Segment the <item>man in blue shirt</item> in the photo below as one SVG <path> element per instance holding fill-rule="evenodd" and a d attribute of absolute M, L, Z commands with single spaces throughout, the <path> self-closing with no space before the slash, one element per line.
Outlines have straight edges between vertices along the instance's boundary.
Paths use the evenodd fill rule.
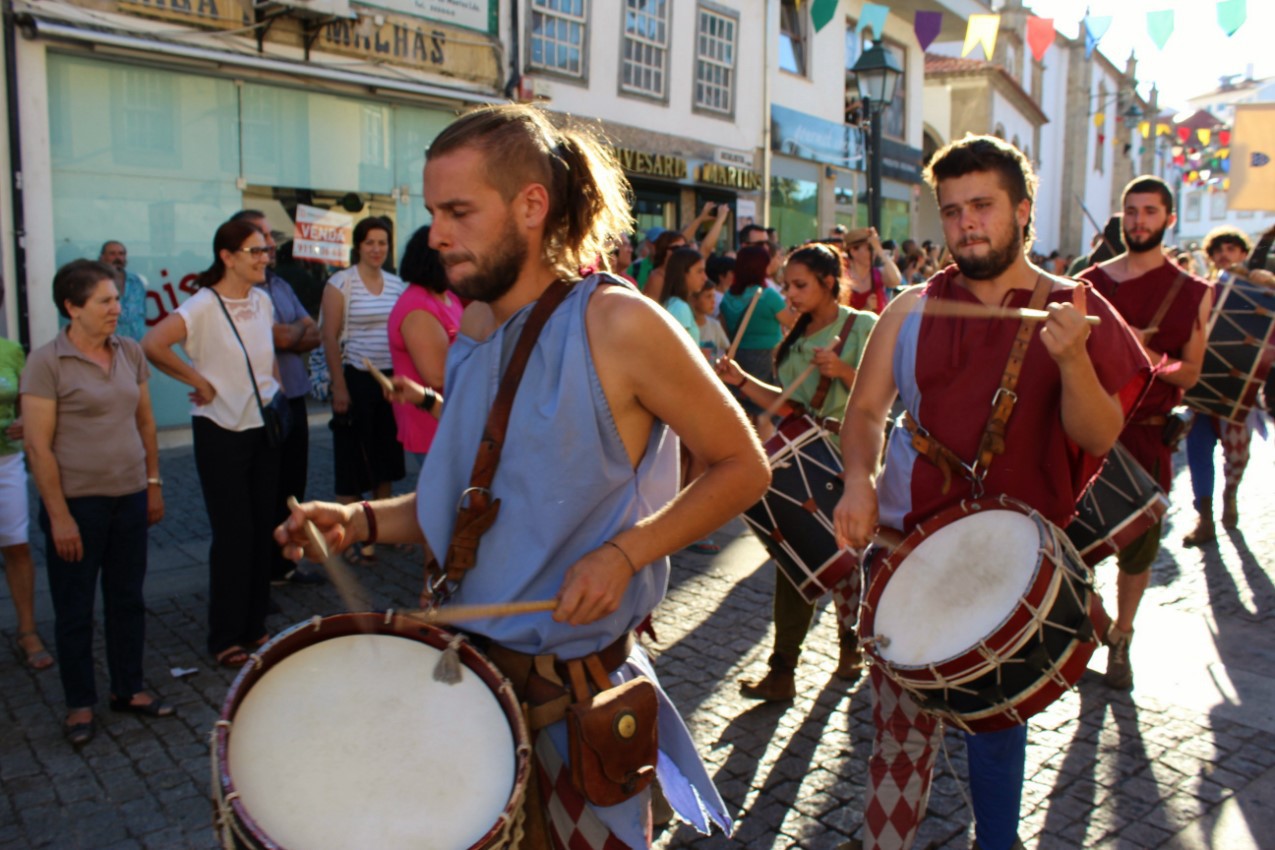
<path fill-rule="evenodd" d="M 116 239 L 103 243 L 98 260 L 111 266 L 117 270 L 120 293 L 121 312 L 118 323 L 116 333 L 139 341 L 146 332 L 146 293 L 149 283 L 140 275 L 127 271 L 127 247 Z"/>

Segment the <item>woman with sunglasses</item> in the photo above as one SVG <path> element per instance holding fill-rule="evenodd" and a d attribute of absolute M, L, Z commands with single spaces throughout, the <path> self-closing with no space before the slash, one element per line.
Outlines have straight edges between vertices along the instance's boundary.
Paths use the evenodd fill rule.
<path fill-rule="evenodd" d="M 148 332 L 141 343 L 150 362 L 161 371 L 191 387 L 194 453 L 212 536 L 209 558 L 210 581 L 207 648 L 221 667 L 241 667 L 250 652 L 268 639 L 265 622 L 268 609 L 273 547 L 272 535 L 281 465 L 280 453 L 268 440 L 259 401 L 267 405 L 280 390 L 273 340 L 273 304 L 262 286 L 270 254 L 263 233 L 249 221 L 229 221 L 217 229 L 213 242 L 214 262 L 195 281 L 200 290 Z M 191 361 L 185 363 L 172 348 L 180 344 Z"/>
<path fill-rule="evenodd" d="M 889 300 L 888 292 L 898 288 L 902 279 L 898 266 L 884 249 L 875 227 L 862 227 L 848 231 L 844 239 L 846 263 L 846 272 L 850 282 L 850 306 L 857 310 L 865 310 L 879 315 Z M 880 258 L 881 266 L 875 265 Z"/>
<path fill-rule="evenodd" d="M 858 364 L 877 316 L 842 305 L 842 253 L 833 246 L 813 242 L 794 251 L 788 258 L 783 272 L 788 301 L 799 318 L 775 351 L 775 368 L 781 387 L 759 380 L 728 358 L 717 360 L 716 371 L 721 379 L 759 407 L 767 409 L 813 365 L 817 368 L 795 389 L 781 415 L 803 409 L 816 420 L 841 419 L 856 376 Z M 795 670 L 804 639 L 813 619 L 815 605 L 807 602 L 789 580 L 777 570 L 774 601 L 775 641 L 767 675 L 760 680 L 740 682 L 743 696 L 769 701 L 787 701 L 795 696 Z M 840 657 L 836 673 L 843 678 L 857 680 L 863 666 L 852 622 L 840 622 Z M 843 589 L 850 612 L 857 612 L 858 592 L 856 572 L 853 586 Z M 822 379 L 830 381 L 819 409 L 810 409 Z M 829 435 L 839 451 L 838 434 Z M 839 353 L 834 342 L 842 339 Z"/>

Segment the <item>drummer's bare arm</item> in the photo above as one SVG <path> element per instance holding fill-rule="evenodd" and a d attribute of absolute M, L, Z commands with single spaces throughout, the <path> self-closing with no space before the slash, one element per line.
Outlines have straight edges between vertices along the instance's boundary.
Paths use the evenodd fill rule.
<path fill-rule="evenodd" d="M 769 470 L 764 453 L 745 417 L 684 331 L 660 307 L 640 295 L 617 287 L 604 287 L 592 296 L 586 320 L 590 346 L 601 384 L 629 458 L 635 469 L 643 458 L 655 420 L 667 422 L 691 453 L 706 463 L 707 470 L 656 513 L 620 533 L 570 567 L 558 595 L 559 606 L 554 619 L 575 624 L 589 623 L 617 610 L 631 577 L 647 564 L 703 537 L 758 500 L 769 484 Z"/>
<path fill-rule="evenodd" d="M 315 524 L 332 552 L 341 552 L 353 545 L 367 540 L 371 536 L 367 514 L 360 501 L 349 505 L 318 501 L 299 504 L 274 532 L 275 541 L 281 546 L 284 557 L 295 561 L 304 556 L 316 561 L 321 560 L 321 555 L 310 547 L 303 524 L 307 518 Z M 416 494 L 411 493 L 368 503 L 375 518 L 377 530 L 376 541 L 382 543 L 422 543 L 424 538 L 416 518 Z"/>
<path fill-rule="evenodd" d="M 1190 338 L 1183 348 L 1183 355 L 1181 359 L 1165 358 L 1167 362 L 1157 374 L 1157 379 L 1183 389 L 1190 389 L 1198 382 L 1207 345 L 1207 325 L 1213 302 L 1213 292 L 1211 288 L 1201 300 L 1194 329 Z M 1147 348 L 1152 363 L 1158 363 L 1163 356 Z"/>
<path fill-rule="evenodd" d="M 757 405 L 767 408 L 782 394 L 782 390 L 759 380 L 742 369 L 736 361 L 723 356 L 714 365 L 714 371 L 723 382 L 739 389 L 744 396 Z"/>
<path fill-rule="evenodd" d="M 893 372 L 893 356 L 901 325 L 907 314 L 918 302 L 921 293 L 919 289 L 903 292 L 888 305 L 871 332 L 847 404 L 840 433 L 844 465 L 845 490 L 834 512 L 834 524 L 839 544 L 859 548 L 866 546 L 876 532 L 878 517 L 875 484 L 884 436 L 886 420 L 897 393 Z"/>

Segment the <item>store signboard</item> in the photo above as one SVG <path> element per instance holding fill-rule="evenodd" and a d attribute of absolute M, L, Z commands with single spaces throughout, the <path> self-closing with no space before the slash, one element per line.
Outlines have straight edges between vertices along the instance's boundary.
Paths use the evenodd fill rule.
<path fill-rule="evenodd" d="M 118 11 L 143 16 L 220 29 L 236 29 L 252 25 L 252 4 L 250 0 L 118 0 L 116 6 Z"/>
<path fill-rule="evenodd" d="M 773 152 L 862 171 L 865 164 L 863 134 L 857 127 L 831 121 L 777 105 L 771 105 L 772 141 L 771 148 Z"/>
<path fill-rule="evenodd" d="M 335 20 L 323 27 L 319 43 L 323 51 L 357 57 L 377 63 L 388 63 L 414 67 L 494 86 L 500 83 L 499 46 L 495 39 L 477 37 L 458 28 L 432 24 L 417 17 L 379 13 L 367 8 L 358 7 L 356 20 Z"/>
<path fill-rule="evenodd" d="M 352 244 L 354 218 L 350 215 L 332 210 L 326 210 L 305 205 L 298 205 L 296 210 L 293 255 L 296 260 L 338 266 L 343 268 L 348 266 Z"/>
<path fill-rule="evenodd" d="M 360 5 L 376 6 L 401 14 L 493 34 L 498 30 L 498 8 L 496 0 L 360 0 Z"/>

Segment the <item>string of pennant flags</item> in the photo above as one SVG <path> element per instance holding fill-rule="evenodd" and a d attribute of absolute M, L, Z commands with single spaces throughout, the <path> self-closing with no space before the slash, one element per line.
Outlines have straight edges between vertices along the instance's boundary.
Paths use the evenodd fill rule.
<path fill-rule="evenodd" d="M 1000 14 L 974 14 L 969 16 L 961 56 L 968 56 L 976 46 L 981 46 L 987 59 L 993 55 L 1001 18 Z M 1054 19 L 1029 16 L 1027 20 L 1027 41 L 1035 59 L 1040 62 L 1054 42 L 1056 33 Z M 1247 16 L 1247 0 L 1217 0 L 1216 7 L 1218 24 L 1228 37 L 1233 36 L 1245 23 Z M 1172 9 L 1146 12 L 1146 23 L 1148 34 L 1155 45 L 1163 51 L 1174 30 L 1175 14 Z M 922 50 L 928 49 L 941 32 L 944 13 L 935 11 L 916 11 L 914 19 L 914 33 Z M 1115 20 L 1111 15 L 1087 15 L 1082 19 L 1086 59 L 1090 57 Z M 890 8 L 884 4 L 864 3 L 856 29 L 856 35 L 869 28 L 881 39 Z M 816 31 L 820 30 L 835 18 L 839 0 L 804 0 L 810 5 L 811 19 Z"/>

